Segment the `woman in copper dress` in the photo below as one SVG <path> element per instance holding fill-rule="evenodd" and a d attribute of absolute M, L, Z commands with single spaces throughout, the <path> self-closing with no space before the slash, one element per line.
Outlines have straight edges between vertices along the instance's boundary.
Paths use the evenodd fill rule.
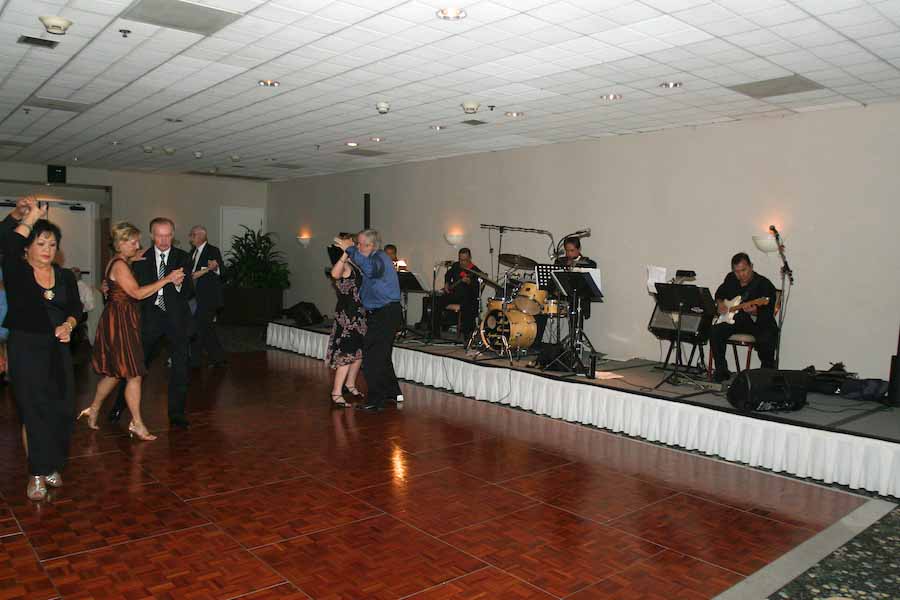
<path fill-rule="evenodd" d="M 125 398 L 133 419 L 128 428 L 131 435 L 147 441 L 157 439 L 147 429 L 142 420 L 140 409 L 142 377 L 146 374 L 146 370 L 140 333 L 140 315 L 137 302 L 152 295 L 169 283 L 180 285 L 184 277 L 183 269 L 176 269 L 154 283 L 139 287 L 130 268 L 130 262 L 140 256 L 140 231 L 130 223 L 124 222 L 112 226 L 111 237 L 113 248 L 116 253 L 107 266 L 104 278 L 108 285 L 107 303 L 100 318 L 93 350 L 92 367 L 102 377 L 98 384 L 92 405 L 79 413 L 79 419 L 86 416 L 89 428 L 98 429 L 97 418 L 104 399 L 115 389 L 120 379 L 126 379 Z"/>
<path fill-rule="evenodd" d="M 335 372 L 331 397 L 333 405 L 341 407 L 348 405 L 344 398 L 345 391 L 352 396 L 359 398 L 363 395 L 356 389 L 355 384 L 362 362 L 362 350 L 363 340 L 367 329 L 365 312 L 362 306 L 359 294 L 362 278 L 360 270 L 349 259 L 344 253 L 333 266 L 330 274 L 333 280 L 338 297 L 335 312 L 335 319 L 326 354 L 326 362 Z M 340 234 L 340 239 L 353 239 L 349 234 Z"/>

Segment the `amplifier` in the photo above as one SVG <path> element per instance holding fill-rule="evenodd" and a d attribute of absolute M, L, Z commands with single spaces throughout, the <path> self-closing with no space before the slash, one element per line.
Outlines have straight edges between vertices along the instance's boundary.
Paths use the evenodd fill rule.
<path fill-rule="evenodd" d="M 681 319 L 681 341 L 688 343 L 695 343 L 702 344 L 708 341 L 713 319 L 712 315 L 705 314 L 685 313 Z M 671 313 L 662 310 L 656 305 L 647 328 L 653 335 L 662 340 L 676 341 L 677 325 L 675 319 L 676 313 Z"/>

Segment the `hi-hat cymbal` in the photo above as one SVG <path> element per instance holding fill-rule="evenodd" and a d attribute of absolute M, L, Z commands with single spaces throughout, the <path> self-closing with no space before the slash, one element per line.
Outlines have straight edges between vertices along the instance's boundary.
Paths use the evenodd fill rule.
<path fill-rule="evenodd" d="M 499 263 L 510 268 L 530 270 L 535 268 L 538 263 L 530 258 L 521 255 L 504 253 L 499 255 Z"/>

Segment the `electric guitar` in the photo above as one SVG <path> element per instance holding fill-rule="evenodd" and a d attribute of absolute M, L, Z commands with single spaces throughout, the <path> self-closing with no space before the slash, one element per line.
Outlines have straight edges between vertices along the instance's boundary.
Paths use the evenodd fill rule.
<path fill-rule="evenodd" d="M 727 311 L 718 315 L 714 322 L 714 325 L 723 324 L 734 324 L 735 320 L 735 314 L 745 308 L 753 306 L 764 306 L 770 304 L 770 299 L 766 297 L 756 299 L 741 303 L 741 297 L 739 296 L 729 300 L 723 300 L 722 303 Z"/>

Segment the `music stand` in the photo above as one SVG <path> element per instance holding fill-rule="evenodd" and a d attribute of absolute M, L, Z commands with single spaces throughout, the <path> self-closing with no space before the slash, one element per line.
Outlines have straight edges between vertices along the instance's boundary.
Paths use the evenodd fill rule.
<path fill-rule="evenodd" d="M 708 307 L 700 288 L 695 285 L 656 283 L 658 305 L 664 311 L 677 314 L 676 333 L 676 358 L 674 370 L 657 384 L 653 389 L 657 389 L 667 382 L 673 385 L 680 385 L 679 365 L 683 365 L 681 350 L 682 316 L 686 313 L 704 313 Z"/>
<path fill-rule="evenodd" d="M 534 269 L 535 279 L 540 289 L 550 291 L 556 290 L 552 277 L 553 271 L 561 269 L 559 266 L 552 264 L 537 264 Z"/>
<path fill-rule="evenodd" d="M 583 316 L 581 308 L 584 302 L 603 302 L 603 295 L 601 287 L 600 274 L 599 269 L 580 269 L 568 271 L 560 270 L 552 272 L 552 279 L 563 294 L 570 298 L 570 302 L 576 307 L 570 318 L 572 322 L 568 342 L 561 352 L 544 367 L 544 371 L 557 363 L 576 374 L 582 374 L 594 379 L 595 361 L 594 348 L 583 332 Z M 584 341 L 592 349 L 590 366 L 584 364 L 581 355 L 581 346 Z"/>
<path fill-rule="evenodd" d="M 397 274 L 403 302 L 402 303 L 403 322 L 401 330 L 397 333 L 399 338 L 404 338 L 413 333 L 408 324 L 408 293 L 428 293 L 423 284 L 421 279 L 418 274 L 410 271 L 398 271 Z"/>

